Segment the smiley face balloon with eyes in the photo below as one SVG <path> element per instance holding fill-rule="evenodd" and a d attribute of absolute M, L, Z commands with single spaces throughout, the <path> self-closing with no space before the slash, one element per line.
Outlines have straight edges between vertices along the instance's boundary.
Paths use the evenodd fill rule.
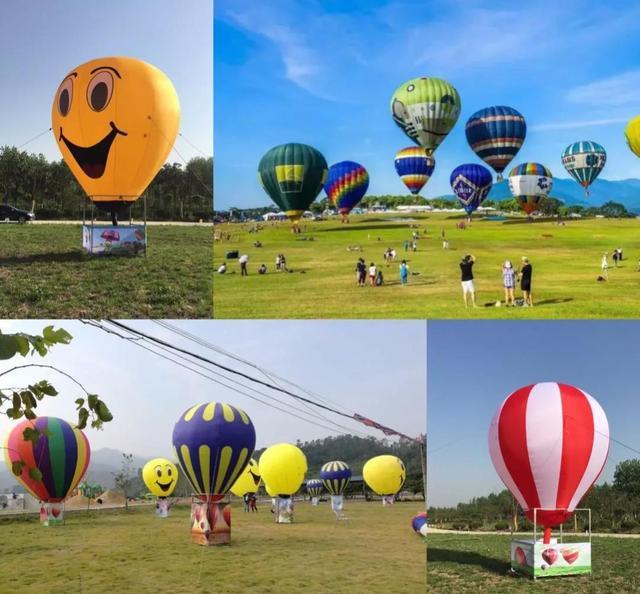
<path fill-rule="evenodd" d="M 178 479 L 178 471 L 176 465 L 169 460 L 164 458 L 155 458 L 146 463 L 142 471 L 142 477 L 145 484 L 151 493 L 159 497 L 167 497 L 172 494 L 176 486 Z"/>
<path fill-rule="evenodd" d="M 126 213 L 128 207 L 140 197 L 165 161 L 170 152 L 178 132 L 180 113 L 178 96 L 169 78 L 157 68 L 145 62 L 127 57 L 108 57 L 90 61 L 73 69 L 62 81 L 56 93 L 52 109 L 52 129 L 63 158 L 90 199 L 101 209 L 111 213 L 115 225 L 118 213 Z"/>

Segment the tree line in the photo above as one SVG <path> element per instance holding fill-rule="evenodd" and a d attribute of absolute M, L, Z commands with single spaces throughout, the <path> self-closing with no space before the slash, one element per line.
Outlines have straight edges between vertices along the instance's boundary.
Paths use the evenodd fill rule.
<path fill-rule="evenodd" d="M 28 153 L 9 146 L 0 147 L 0 203 L 35 212 L 37 219 L 47 220 L 62 219 L 82 219 L 84 211 L 89 218 L 91 210 L 84 192 L 63 160 L 49 161 L 41 154 Z M 211 220 L 213 209 L 213 157 L 195 157 L 184 165 L 180 163 L 166 163 L 157 174 L 143 195 L 147 200 L 147 219 L 152 220 L 190 221 Z M 133 206 L 131 215 L 135 218 L 144 217 L 143 200 L 139 199 Z M 108 219 L 109 215 L 96 209 L 93 214 L 100 219 Z"/>

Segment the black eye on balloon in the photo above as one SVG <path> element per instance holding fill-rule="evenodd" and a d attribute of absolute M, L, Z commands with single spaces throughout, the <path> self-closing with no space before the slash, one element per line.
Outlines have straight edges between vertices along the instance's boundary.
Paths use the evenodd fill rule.
<path fill-rule="evenodd" d="M 167 470 L 167 474 L 170 478 L 172 476 L 172 472 L 171 468 L 168 468 Z"/>
<path fill-rule="evenodd" d="M 64 117 L 69 113 L 73 95 L 73 82 L 71 77 L 67 77 L 60 86 L 58 93 L 57 104 L 60 115 Z"/>
<path fill-rule="evenodd" d="M 411 92 L 415 89 L 415 85 L 411 84 L 407 87 L 407 92 Z"/>
<path fill-rule="evenodd" d="M 161 478 L 162 476 L 162 472 L 159 468 L 156 472 L 158 478 Z"/>
<path fill-rule="evenodd" d="M 104 110 L 109 103 L 113 92 L 114 80 L 110 72 L 106 71 L 101 71 L 94 76 L 89 83 L 87 90 L 87 100 L 92 110 L 98 112 Z"/>

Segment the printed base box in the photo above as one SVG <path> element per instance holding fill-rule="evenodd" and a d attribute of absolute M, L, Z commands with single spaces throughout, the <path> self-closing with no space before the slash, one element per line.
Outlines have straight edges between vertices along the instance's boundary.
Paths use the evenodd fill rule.
<path fill-rule="evenodd" d="M 591 543 L 557 543 L 557 539 L 552 539 L 551 544 L 545 544 L 540 541 L 526 540 L 513 540 L 511 544 L 511 566 L 513 570 L 535 578 L 544 577 L 585 574 L 591 573 Z"/>
<path fill-rule="evenodd" d="M 277 498 L 276 503 L 276 507 L 275 511 L 276 517 L 276 523 L 293 523 L 294 504 L 292 498 Z"/>
<path fill-rule="evenodd" d="M 192 503 L 191 512 L 191 534 L 192 542 L 205 546 L 225 545 L 230 543 L 231 519 L 231 507 L 229 503 L 196 501 Z"/>
<path fill-rule="evenodd" d="M 40 509 L 40 519 L 41 525 L 48 527 L 64 524 L 64 505 L 61 503 L 43 503 Z"/>
<path fill-rule="evenodd" d="M 144 254 L 146 249 L 146 234 L 145 227 L 141 225 L 121 226 L 97 226 L 83 225 L 83 248 L 88 252 L 94 255 L 137 255 Z"/>

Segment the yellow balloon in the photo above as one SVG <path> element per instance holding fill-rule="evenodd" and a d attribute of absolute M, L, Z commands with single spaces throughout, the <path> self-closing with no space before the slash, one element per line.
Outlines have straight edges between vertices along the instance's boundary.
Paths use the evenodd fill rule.
<path fill-rule="evenodd" d="M 640 157 L 640 116 L 636 116 L 636 117 L 630 120 L 627 125 L 625 131 L 625 135 L 627 143 L 632 152 L 637 156 Z"/>
<path fill-rule="evenodd" d="M 370 459 L 365 464 L 363 468 L 363 477 L 368 486 L 379 495 L 395 495 L 402 487 L 406 478 L 406 471 L 405 466 L 402 460 L 395 456 L 389 455 L 382 455 Z"/>
<path fill-rule="evenodd" d="M 145 484 L 152 494 L 161 497 L 166 497 L 172 494 L 176 486 L 178 479 L 178 471 L 176 465 L 169 460 L 164 458 L 155 458 L 146 463 L 142 471 L 142 477 Z"/>
<path fill-rule="evenodd" d="M 292 444 L 282 443 L 267 448 L 262 454 L 259 461 L 260 473 L 270 495 L 291 495 L 298 491 L 304 479 L 307 468 L 307 460 L 302 450 Z"/>
<path fill-rule="evenodd" d="M 86 193 L 97 205 L 106 210 L 116 210 L 133 202 L 142 194 L 165 161 L 173 145 L 179 128 L 180 110 L 178 96 L 169 78 L 156 67 L 137 59 L 126 57 L 107 57 L 90 61 L 75 68 L 64 78 L 56 93 L 52 108 L 52 129 L 63 158 Z"/>
<path fill-rule="evenodd" d="M 270 497 L 277 497 L 278 495 L 278 493 L 271 488 L 265 482 L 265 489 L 267 493 Z"/>
<path fill-rule="evenodd" d="M 242 497 L 248 493 L 256 493 L 260 484 L 261 477 L 258 463 L 252 458 L 247 465 L 230 490 L 235 496 Z"/>

